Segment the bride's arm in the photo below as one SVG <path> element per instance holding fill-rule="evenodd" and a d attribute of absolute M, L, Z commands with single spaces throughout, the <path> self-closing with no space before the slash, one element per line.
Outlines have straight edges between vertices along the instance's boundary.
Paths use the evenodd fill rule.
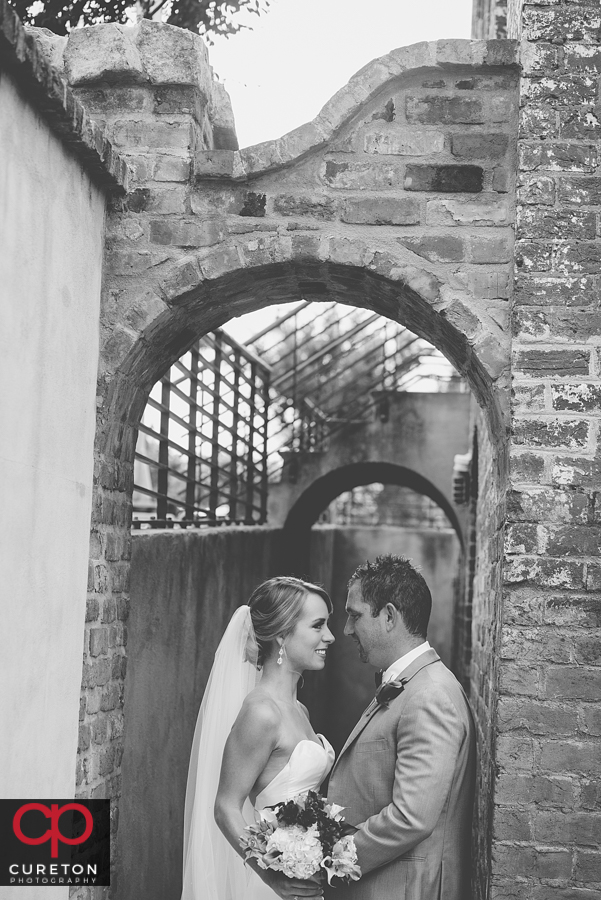
<path fill-rule="evenodd" d="M 277 747 L 280 725 L 280 715 L 275 704 L 266 698 L 253 698 L 247 697 L 235 722 L 225 746 L 219 784 L 215 804 L 215 821 L 231 845 L 240 855 L 245 856 L 238 840 L 247 824 L 242 813 L 243 806 L 258 778 L 265 768 L 272 752 Z M 319 896 L 322 892 L 320 886 L 312 882 L 289 879 L 281 873 L 261 869 L 253 859 L 248 863 L 280 898 Z"/>
<path fill-rule="evenodd" d="M 244 856 L 239 840 L 246 824 L 242 812 L 243 806 L 259 776 L 264 770 L 273 751 L 277 745 L 280 723 L 280 716 L 276 706 L 267 698 L 247 698 L 244 703 L 228 737 L 224 750 L 220 779 L 215 802 L 215 820 L 228 841 L 240 855 Z"/>

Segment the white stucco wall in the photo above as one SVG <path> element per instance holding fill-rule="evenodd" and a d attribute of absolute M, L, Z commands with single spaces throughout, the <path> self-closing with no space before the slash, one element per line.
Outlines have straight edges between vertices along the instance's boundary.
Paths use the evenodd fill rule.
<path fill-rule="evenodd" d="M 39 115 L 20 96 L 13 79 L 3 72 L 0 78 L 0 468 L 0 588 L 2 612 L 0 634 L 0 798 L 58 798 L 74 796 L 79 700 L 85 615 L 89 529 L 91 509 L 100 291 L 105 198 Z M 21 889 L 20 900 L 35 896 L 29 889 Z M 39 888 L 40 895 L 48 899 L 54 892 Z"/>

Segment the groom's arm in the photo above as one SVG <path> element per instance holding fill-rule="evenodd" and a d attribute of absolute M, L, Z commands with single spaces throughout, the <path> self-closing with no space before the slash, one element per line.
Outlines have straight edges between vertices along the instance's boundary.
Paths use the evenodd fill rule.
<path fill-rule="evenodd" d="M 359 864 L 364 874 L 393 860 L 409 851 L 432 833 L 439 819 L 453 780 L 462 743 L 467 739 L 466 727 L 459 712 L 450 697 L 440 685 L 432 683 L 405 701 L 402 717 L 397 724 L 397 753 L 392 802 L 378 813 L 359 825 L 355 838 Z"/>

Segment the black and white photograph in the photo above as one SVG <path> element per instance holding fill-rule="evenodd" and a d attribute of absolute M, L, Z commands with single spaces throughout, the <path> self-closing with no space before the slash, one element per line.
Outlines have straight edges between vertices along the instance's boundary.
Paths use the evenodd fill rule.
<path fill-rule="evenodd" d="M 601 900 L 601 0 L 103 0 L 0 0 L 0 573 L 0 900 Z"/>

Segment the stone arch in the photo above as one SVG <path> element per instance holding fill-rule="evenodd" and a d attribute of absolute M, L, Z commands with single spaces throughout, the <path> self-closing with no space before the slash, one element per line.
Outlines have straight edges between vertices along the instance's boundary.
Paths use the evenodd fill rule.
<path fill-rule="evenodd" d="M 300 532 L 310 529 L 319 516 L 337 496 L 358 486 L 372 484 L 376 482 L 407 487 L 430 498 L 445 512 L 456 534 L 462 549 L 464 545 L 463 532 L 456 512 L 442 492 L 422 475 L 403 466 L 380 462 L 362 462 L 341 467 L 328 473 L 315 481 L 298 499 L 289 512 L 284 527 L 284 532 L 295 545 Z"/>
<path fill-rule="evenodd" d="M 101 370 L 106 390 L 99 431 L 101 454 L 127 461 L 133 459 L 133 435 L 149 392 L 156 380 L 198 337 L 217 328 L 233 317 L 279 302 L 324 299 L 367 308 L 404 325 L 433 344 L 463 373 L 484 413 L 491 435 L 499 435 L 507 409 L 504 377 L 508 366 L 508 338 L 496 322 L 484 314 L 479 316 L 459 292 L 450 293 L 448 285 L 430 271 L 416 267 L 401 249 L 374 249 L 365 240 L 331 237 L 327 235 L 260 235 L 225 241 L 209 252 L 190 254 L 168 265 L 152 291 L 131 299 L 122 322 L 116 323 L 101 351 Z M 143 325 L 136 331 L 130 326 L 133 320 Z"/>
<path fill-rule="evenodd" d="M 107 123 L 108 132 L 135 171 L 131 190 L 123 200 L 115 200 L 108 216 L 101 328 L 95 491 L 91 543 L 89 611 L 83 669 L 83 694 L 102 686 L 115 724 L 106 740 L 90 748 L 97 706 L 86 704 L 77 774 L 79 789 L 119 796 L 130 542 L 129 527 L 136 429 L 152 385 L 197 338 L 236 316 L 277 302 L 326 299 L 367 308 L 399 322 L 437 346 L 467 378 L 480 406 L 491 452 L 487 501 L 490 514 L 485 530 L 490 553 L 484 559 L 482 634 L 494 633 L 497 613 L 490 598 L 498 595 L 506 432 L 509 361 L 507 313 L 512 237 L 511 177 L 516 116 L 516 44 L 444 41 L 400 49 L 362 69 L 313 122 L 277 141 L 240 151 L 233 149 L 219 97 L 204 78 L 179 69 L 187 54 L 165 54 L 166 67 L 149 68 L 153 46 L 163 32 L 168 46 L 177 44 L 179 30 L 144 22 L 136 29 L 118 33 L 140 51 L 141 69 L 133 74 L 127 52 L 93 70 L 76 65 L 83 43 L 70 38 L 64 53 L 65 69 L 80 99 Z M 495 649 L 485 647 L 473 676 L 474 689 L 483 694 L 481 739 L 487 771 L 492 771 L 492 736 L 487 724 L 496 694 Z M 85 31 L 113 45 L 109 25 Z M 389 99 L 394 95 L 403 114 L 389 118 Z M 481 834 L 488 835 L 486 804 Z"/>

